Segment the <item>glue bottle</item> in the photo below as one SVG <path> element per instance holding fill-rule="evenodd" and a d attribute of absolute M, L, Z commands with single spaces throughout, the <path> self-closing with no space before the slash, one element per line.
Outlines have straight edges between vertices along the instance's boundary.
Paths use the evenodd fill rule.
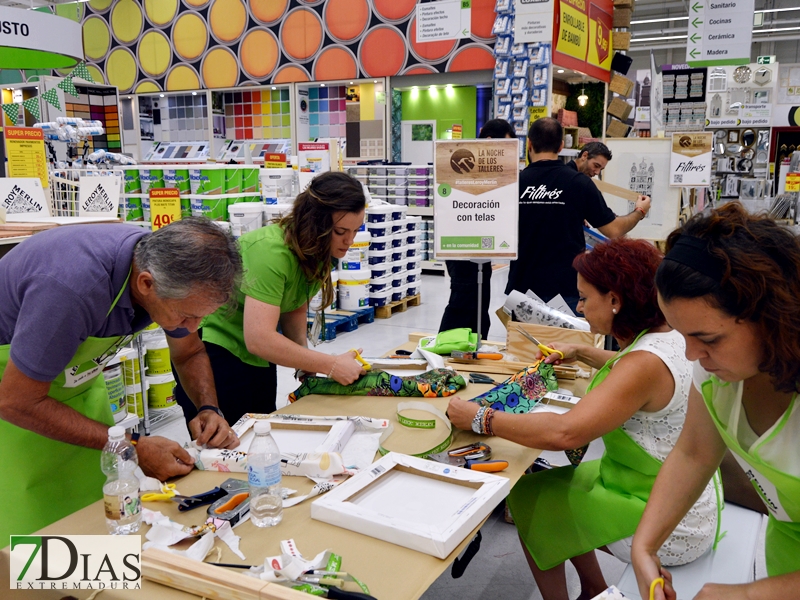
<path fill-rule="evenodd" d="M 108 440 L 101 454 L 101 469 L 108 478 L 103 488 L 106 524 L 110 534 L 115 535 L 134 533 L 139 530 L 141 522 L 141 509 L 139 495 L 139 481 L 134 472 L 139 464 L 134 446 L 126 439 L 124 427 L 114 426 L 108 429 Z"/>
<path fill-rule="evenodd" d="M 268 421 L 258 420 L 254 426 L 255 437 L 251 444 L 247 459 L 248 479 L 250 490 L 250 517 L 253 524 L 259 527 L 269 527 L 277 525 L 282 519 L 281 461 L 280 452 L 274 439 L 270 434 L 271 426 Z"/>

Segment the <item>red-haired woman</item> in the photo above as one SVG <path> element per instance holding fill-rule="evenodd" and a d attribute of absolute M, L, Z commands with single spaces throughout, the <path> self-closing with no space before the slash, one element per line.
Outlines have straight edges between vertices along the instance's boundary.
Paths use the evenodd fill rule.
<path fill-rule="evenodd" d="M 706 215 L 696 216 L 668 237 L 668 252 L 656 275 L 660 304 L 668 321 L 686 339 L 686 355 L 693 363 L 694 386 L 689 395 L 689 411 L 681 437 L 659 474 L 633 544 L 632 557 L 641 594 L 648 594 L 652 581 L 663 576 L 667 581 L 664 589 L 656 585 L 656 599 L 677 597 L 654 549 L 697 498 L 717 468 L 727 447 L 746 471 L 769 511 L 765 548 L 768 577 L 745 585 L 707 584 L 695 598 L 737 600 L 755 598 L 762 600 L 797 598 L 800 579 L 800 403 L 796 400 L 800 387 L 800 239 L 770 219 L 748 214 L 740 205 L 731 203 Z"/>
<path fill-rule="evenodd" d="M 593 598 L 607 587 L 593 550 L 601 548 L 629 562 L 631 541 L 662 463 L 675 444 L 684 424 L 692 370 L 684 355 L 685 345 L 679 333 L 671 330 L 657 304 L 654 275 L 663 257 L 657 249 L 645 241 L 616 239 L 577 257 L 573 264 L 578 273 L 579 309 L 595 333 L 614 335 L 621 348 L 619 354 L 583 345 L 555 343 L 551 345 L 565 354 L 564 363 L 580 360 L 599 370 L 578 405 L 563 415 L 550 413 L 516 414 L 493 412 L 488 429 L 496 435 L 530 447 L 551 450 L 576 449 L 602 436 L 606 450 L 601 460 L 584 462 L 576 468 L 564 467 L 523 476 L 507 499 L 532 571 L 544 600 L 568 600 L 564 564 L 569 559 L 578 571 L 582 587 L 581 599 Z M 698 500 L 658 552 L 663 564 L 682 565 L 702 555 L 713 542 L 718 515 L 715 488 L 708 480 Z M 474 403 L 453 398 L 447 413 L 458 428 L 470 429 L 479 407 Z M 558 357 L 554 353 L 545 360 L 552 362 Z M 480 430 L 485 419 L 476 419 Z"/>

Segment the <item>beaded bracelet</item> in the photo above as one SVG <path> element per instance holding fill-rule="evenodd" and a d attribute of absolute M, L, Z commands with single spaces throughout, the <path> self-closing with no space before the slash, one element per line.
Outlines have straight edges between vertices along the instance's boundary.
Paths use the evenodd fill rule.
<path fill-rule="evenodd" d="M 493 435 L 490 422 L 493 417 L 494 409 L 488 407 L 483 416 L 482 429 L 482 434 L 487 435 Z"/>
<path fill-rule="evenodd" d="M 336 365 L 336 360 L 334 360 L 334 362 L 330 372 L 328 375 L 329 380 L 331 378 L 332 378 L 333 373 L 334 373 Z"/>

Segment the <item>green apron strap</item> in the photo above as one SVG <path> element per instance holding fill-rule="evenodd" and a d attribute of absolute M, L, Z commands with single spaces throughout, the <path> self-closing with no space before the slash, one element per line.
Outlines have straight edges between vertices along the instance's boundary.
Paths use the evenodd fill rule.
<path fill-rule="evenodd" d="M 132 271 L 132 266 L 131 266 L 122 287 L 115 298 L 105 316 L 108 317 L 120 299 L 127 286 L 129 282 Z"/>

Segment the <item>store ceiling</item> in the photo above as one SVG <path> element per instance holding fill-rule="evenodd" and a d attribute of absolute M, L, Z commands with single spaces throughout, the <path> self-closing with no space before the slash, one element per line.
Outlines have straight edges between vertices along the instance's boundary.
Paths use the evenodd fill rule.
<path fill-rule="evenodd" d="M 61 4 L 67 4 L 75 2 L 75 0 L 52 0 L 48 1 L 42 0 L 0 0 L 0 6 L 6 6 L 16 8 L 25 8 L 23 9 L 37 8 Z"/>

